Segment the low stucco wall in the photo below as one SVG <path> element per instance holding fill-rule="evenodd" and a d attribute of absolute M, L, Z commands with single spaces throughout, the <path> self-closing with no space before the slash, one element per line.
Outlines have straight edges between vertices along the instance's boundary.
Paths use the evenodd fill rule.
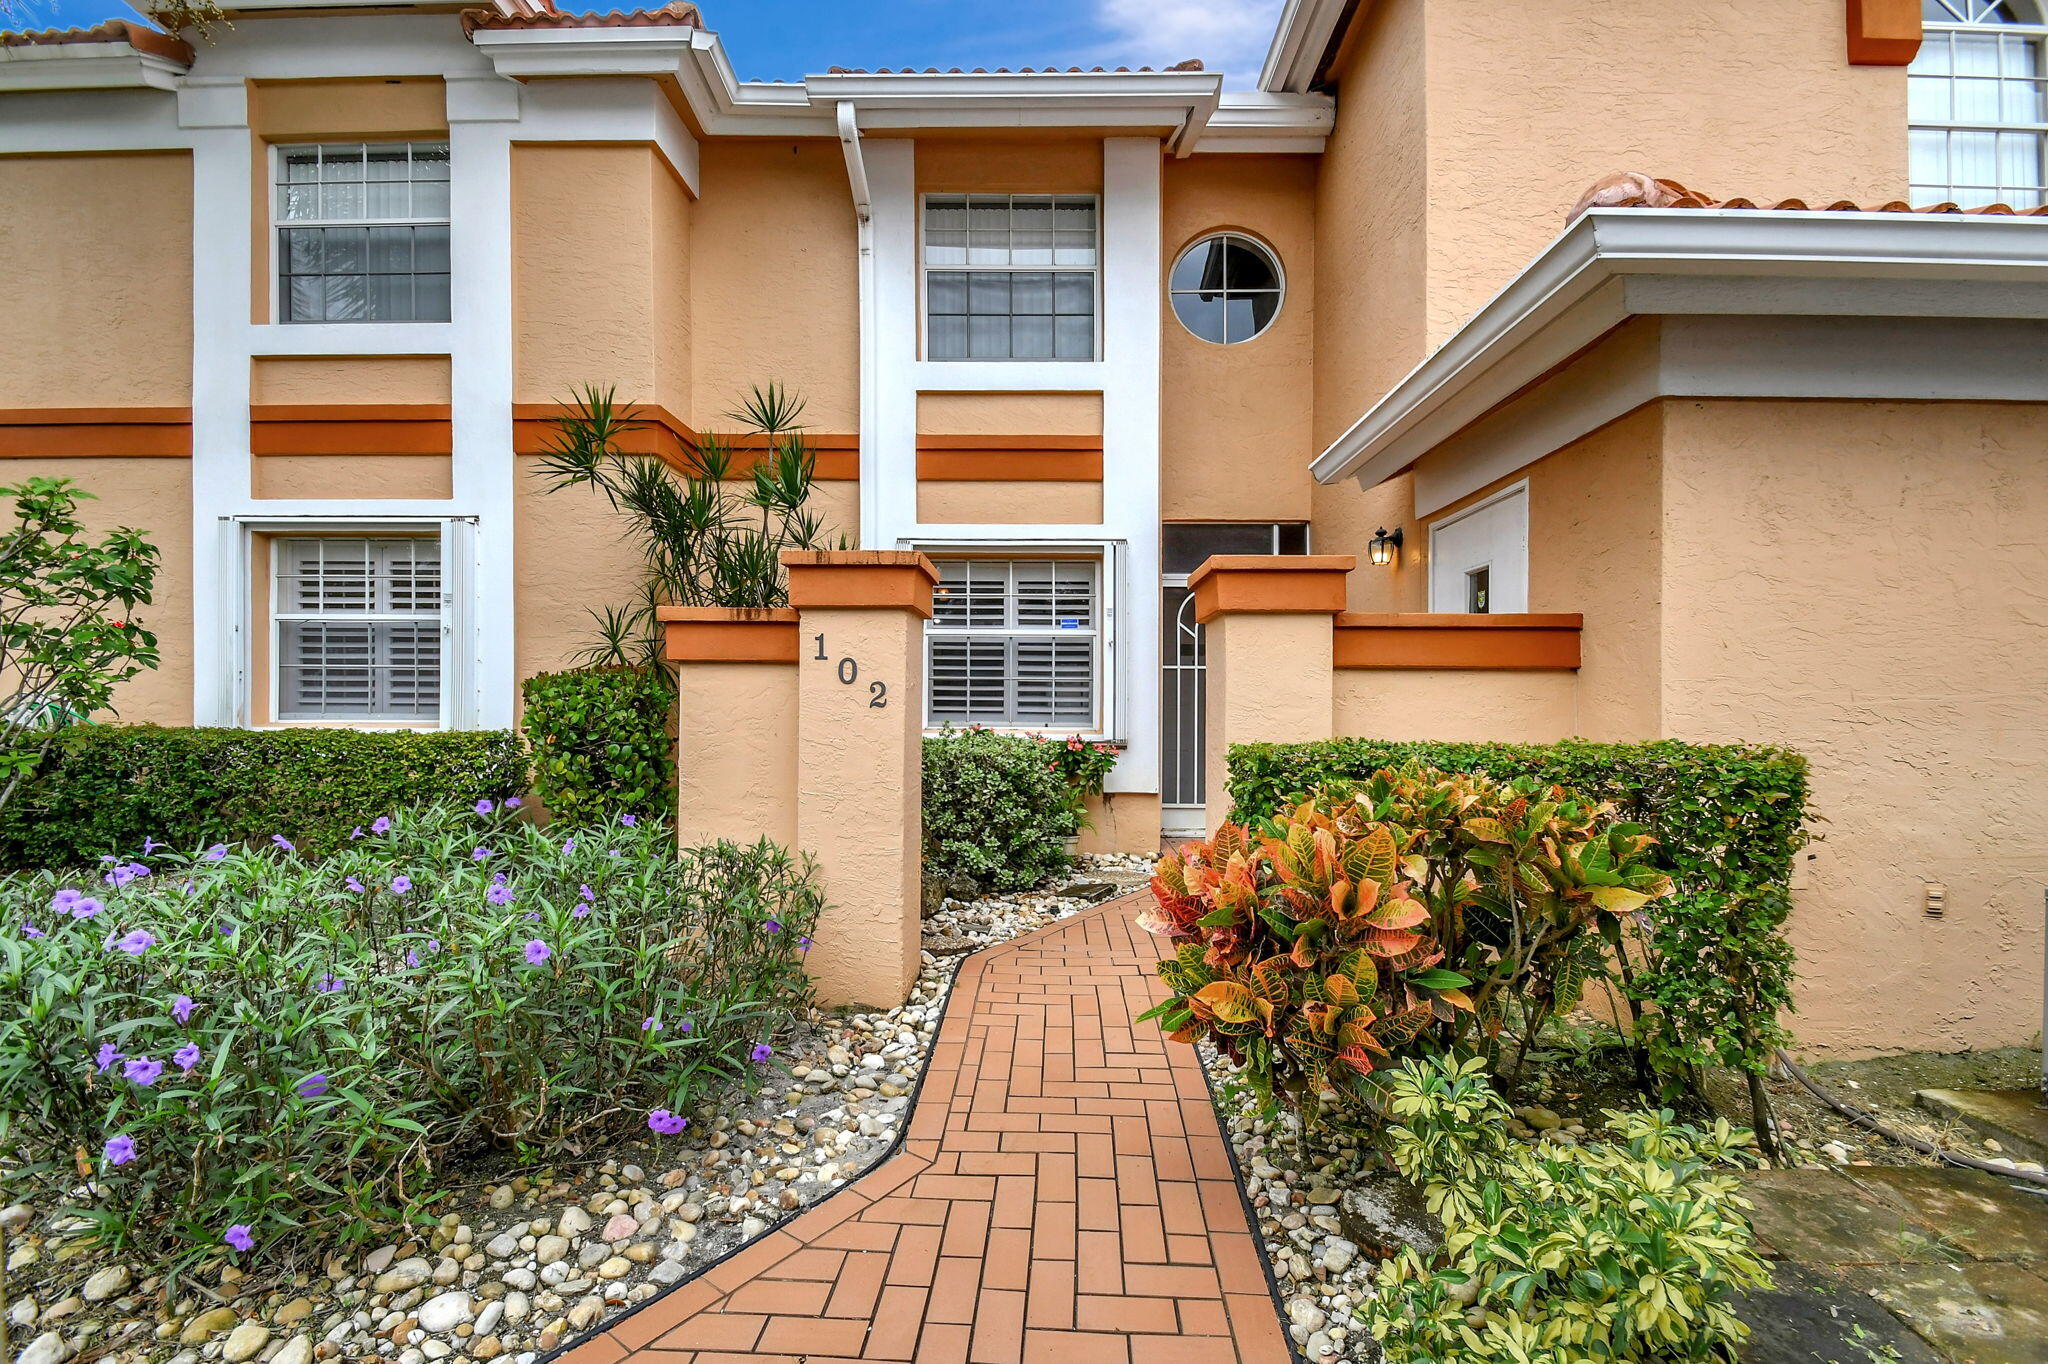
<path fill-rule="evenodd" d="M 1805 1049 L 1845 1054 L 1999 1046 L 2036 1038 L 2041 1022 L 2043 887 L 2048 884 L 2048 822 L 2039 813 L 2048 784 L 2048 479 L 2041 438 L 2048 411 L 2031 404 L 1729 401 L 1671 401 L 1666 410 L 1664 699 L 1667 733 L 1690 740 L 1782 742 L 1813 761 L 1812 810 L 1826 820 L 1798 879 L 1792 935 L 1800 956 L 1799 1016 L 1789 1020 Z M 1925 884 L 1947 887 L 1946 916 L 1924 913 Z"/>
<path fill-rule="evenodd" d="M 1161 799 L 1156 793 L 1106 793 L 1087 799 L 1087 823 L 1079 834 L 1079 850 L 1085 853 L 1130 853 L 1155 854 L 1159 850 L 1161 826 Z"/>
<path fill-rule="evenodd" d="M 1494 742 L 1549 742 L 1574 735 L 1578 676 L 1570 671 L 1508 671 L 1431 669 L 1339 670 L 1335 675 L 1333 706 L 1336 736 L 1398 740 Z"/>

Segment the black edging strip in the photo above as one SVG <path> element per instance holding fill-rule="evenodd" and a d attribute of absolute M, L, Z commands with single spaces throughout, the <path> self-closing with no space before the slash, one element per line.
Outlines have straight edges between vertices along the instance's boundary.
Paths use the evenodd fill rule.
<path fill-rule="evenodd" d="M 1280 1326 L 1281 1336 L 1290 1358 L 1301 1364 L 1318 1364 L 1307 1360 L 1304 1347 L 1294 1341 L 1289 1330 L 1290 1323 L 1273 1263 L 1259 1232 L 1259 1219 L 1246 1188 L 1235 1148 L 1231 1141 L 1223 1112 L 1217 1102 L 1216 1082 L 1198 1045 L 1194 1045 L 1197 1065 L 1203 1076 L 1233 1174 L 1233 1182 L 1263 1269 L 1269 1292 Z"/>
<path fill-rule="evenodd" d="M 909 1094 L 910 1100 L 893 1141 L 866 1167 L 840 1187 L 794 1212 L 782 1222 L 793 1222 L 850 1190 L 863 1178 L 898 1154 L 907 1136 L 927 1074 L 932 1053 L 936 1050 L 956 992 L 959 973 L 966 962 L 984 953 L 1009 944 L 1010 939 L 963 955 L 956 960 L 932 1035 L 932 1041 Z M 705 1263 L 651 1297 L 569 1339 L 548 1352 L 536 1356 L 533 1364 L 549 1364 L 680 1290 L 775 1232 L 782 1223 L 771 1224 L 760 1236 L 743 1240 L 721 1255 Z"/>

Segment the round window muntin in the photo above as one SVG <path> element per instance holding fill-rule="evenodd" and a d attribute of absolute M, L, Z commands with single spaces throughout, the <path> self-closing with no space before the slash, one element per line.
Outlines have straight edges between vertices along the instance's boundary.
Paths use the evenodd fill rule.
<path fill-rule="evenodd" d="M 1255 339 L 1271 328 L 1285 303 L 1286 281 L 1284 269 L 1276 251 L 1263 240 L 1241 231 L 1225 230 L 1208 233 L 1192 241 L 1176 256 L 1168 274 L 1169 298 L 1176 318 L 1190 335 L 1209 344 L 1234 345 Z M 1274 281 L 1272 287 L 1234 289 L 1228 277 L 1228 254 L 1225 255 L 1225 278 L 1219 290 L 1174 288 L 1172 283 L 1189 257 L 1215 243 L 1241 247 L 1259 256 L 1270 270 Z M 1186 297 L 1220 297 L 1224 304 L 1221 312 L 1224 336 L 1220 339 L 1203 334 L 1182 310 L 1180 299 Z M 1274 306 L 1263 323 L 1243 335 L 1231 335 L 1229 299 L 1271 297 Z"/>

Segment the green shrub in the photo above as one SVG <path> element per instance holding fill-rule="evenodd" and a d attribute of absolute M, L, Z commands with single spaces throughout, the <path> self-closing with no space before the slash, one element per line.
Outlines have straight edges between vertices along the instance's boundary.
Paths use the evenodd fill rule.
<path fill-rule="evenodd" d="M 99 1222 L 102 1233 L 177 1257 L 217 1251 L 228 1226 L 248 1226 L 259 1242 L 303 1231 L 367 1239 L 434 1189 L 446 1162 L 493 1145 L 539 1160 L 571 1157 L 626 1131 L 662 1130 L 713 1087 L 757 1072 L 756 1049 L 810 997 L 801 961 L 821 901 L 808 869 L 769 843 L 676 851 L 671 825 L 632 818 L 577 832 L 544 831 L 515 816 L 446 806 L 374 821 L 375 807 L 359 812 L 366 833 L 326 860 L 307 860 L 281 836 L 257 850 L 146 847 L 146 862 L 116 862 L 96 879 L 20 874 L 0 882 L 0 1157 L 11 1173 Z"/>
<path fill-rule="evenodd" d="M 1177 1042 L 1212 1038 L 1268 1106 L 1284 1098 L 1313 1120 L 1326 1088 L 1370 1101 L 1373 1071 L 1399 1054 L 1479 1044 L 1492 1056 L 1514 1005 L 1531 1032 L 1553 1008 L 1570 1008 L 1601 957 L 1601 930 L 1671 891 L 1671 881 L 1647 861 L 1649 838 L 1602 807 L 1532 783 L 1410 768 L 1379 774 L 1345 797 L 1310 800 L 1253 830 L 1226 822 L 1209 842 L 1192 842 L 1160 862 L 1153 884 L 1155 904 L 1139 914 L 1138 924 L 1181 945 L 1157 970 L 1174 995 L 1148 1011 Z"/>
<path fill-rule="evenodd" d="M 1238 745 L 1230 749 L 1228 784 L 1237 819 L 1256 820 L 1297 804 L 1311 791 L 1349 788 L 1382 769 L 1416 761 L 1449 771 L 1482 772 L 1501 780 L 1526 777 L 1615 805 L 1620 818 L 1644 827 L 1658 842 L 1650 857 L 1675 881 L 1676 892 L 1637 918 L 1646 957 L 1627 972 L 1623 986 L 1633 1002 L 1649 1005 L 1635 1032 L 1662 1073 L 1677 1076 L 1709 1063 L 1738 1067 L 1759 1076 L 1787 1037 L 1778 1017 L 1789 1009 L 1795 959 L 1782 930 L 1789 911 L 1792 861 L 1806 842 L 1807 761 L 1781 748 L 1662 741 L 1638 744 L 1507 745 L 1342 739 L 1318 743 Z"/>
<path fill-rule="evenodd" d="M 524 728 L 532 755 L 533 789 L 554 818 L 574 824 L 598 821 L 625 813 L 657 817 L 670 809 L 674 800 L 673 743 L 669 723 L 676 695 L 667 678 L 653 668 L 601 667 L 538 675 L 524 682 Z"/>
<path fill-rule="evenodd" d="M 1062 842 L 1078 830 L 1078 816 L 1058 763 L 1048 759 L 1041 740 L 972 727 L 925 739 L 923 753 L 923 818 L 927 872 L 942 877 L 963 875 L 992 890 L 1025 890 L 1067 870 L 1071 863 Z"/>
<path fill-rule="evenodd" d="M 86 725 L 62 732 L 38 772 L 0 819 L 0 864 L 12 868 L 90 865 L 103 855 L 131 852 L 151 839 L 174 846 L 262 841 L 286 831 L 305 853 L 326 853 L 345 844 L 364 815 L 438 800 L 462 805 L 515 795 L 526 789 L 525 755 L 517 736 L 505 731 L 433 732 L 314 729 L 268 730 Z"/>
<path fill-rule="evenodd" d="M 1755 1251 L 1738 1179 L 1721 1167 L 1750 1163 L 1750 1135 L 1719 1120 L 1708 1129 L 1675 1124 L 1669 1112 L 1606 1112 L 1617 1141 L 1527 1146 L 1507 1135 L 1508 1105 L 1487 1085 L 1481 1062 L 1440 1059 L 1394 1071 L 1388 1086 L 1392 1111 L 1402 1121 L 1385 1134 L 1396 1167 L 1424 1188 L 1428 1205 L 1446 1224 L 1444 1248 L 1427 1259 L 1410 1246 L 1382 1266 L 1361 1315 L 1392 1364 L 1478 1364 L 1507 1360 L 1538 1364 L 1731 1360 L 1748 1333 L 1731 1306 L 1735 1291 L 1769 1284 L 1768 1270 Z"/>

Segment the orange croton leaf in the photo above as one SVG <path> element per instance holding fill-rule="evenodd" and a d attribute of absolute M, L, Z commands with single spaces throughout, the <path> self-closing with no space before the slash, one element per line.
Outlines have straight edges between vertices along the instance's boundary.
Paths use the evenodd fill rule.
<path fill-rule="evenodd" d="M 1367 951 L 1375 956 L 1386 958 L 1398 958 L 1412 951 L 1426 941 L 1423 935 L 1411 932 L 1374 929 L 1368 933 L 1364 944 Z"/>
<path fill-rule="evenodd" d="M 1214 981 L 1204 987 L 1189 999 L 1199 1016 L 1201 1012 L 1200 1006 L 1205 1006 L 1219 1023 L 1243 1023 L 1252 1021 L 1257 1015 L 1257 998 L 1247 986 L 1234 981 Z"/>
<path fill-rule="evenodd" d="M 1339 1048 L 1335 1058 L 1337 1062 L 1347 1066 L 1360 1075 L 1370 1074 L 1374 1069 L 1373 1063 L 1365 1048 L 1361 1046 L 1345 1046 Z"/>
<path fill-rule="evenodd" d="M 1168 1040 L 1183 1043 L 1190 1043 L 1197 1040 L 1207 1032 L 1206 1026 L 1199 1021 L 1188 1024 L 1168 1034 Z"/>
<path fill-rule="evenodd" d="M 1470 998 L 1464 991 L 1454 988 L 1435 991 L 1436 996 L 1456 1009 L 1460 1009 L 1470 1012 L 1474 1012 L 1474 1005 Z"/>
<path fill-rule="evenodd" d="M 1403 888 L 1397 885 L 1392 893 L 1380 902 L 1373 912 L 1366 916 L 1366 922 L 1375 928 L 1392 930 L 1411 928 L 1429 920 L 1429 911 L 1423 903 L 1410 897 Z"/>

